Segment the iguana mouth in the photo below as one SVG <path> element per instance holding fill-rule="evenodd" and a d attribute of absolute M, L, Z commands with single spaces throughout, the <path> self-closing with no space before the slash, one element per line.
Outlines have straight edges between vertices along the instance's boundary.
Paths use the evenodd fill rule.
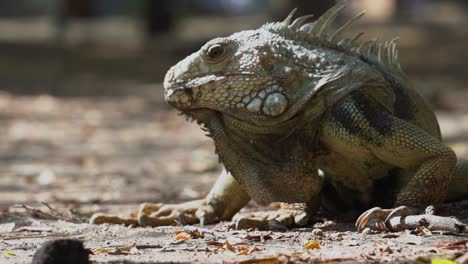
<path fill-rule="evenodd" d="M 193 93 L 193 88 L 192 88 L 188 86 L 173 86 L 175 87 L 170 87 L 165 89 L 165 94 L 164 92 L 166 102 L 172 105 L 177 108 L 185 108 L 191 106 L 193 99 L 194 94 Z"/>

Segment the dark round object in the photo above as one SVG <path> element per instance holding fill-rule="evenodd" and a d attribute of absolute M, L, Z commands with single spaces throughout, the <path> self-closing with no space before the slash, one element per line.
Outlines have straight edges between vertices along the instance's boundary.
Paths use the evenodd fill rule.
<path fill-rule="evenodd" d="M 33 264 L 90 264 L 89 259 L 89 250 L 85 249 L 82 242 L 80 240 L 68 239 L 58 239 L 56 240 L 51 240 L 44 243 L 35 253 L 33 259 Z"/>

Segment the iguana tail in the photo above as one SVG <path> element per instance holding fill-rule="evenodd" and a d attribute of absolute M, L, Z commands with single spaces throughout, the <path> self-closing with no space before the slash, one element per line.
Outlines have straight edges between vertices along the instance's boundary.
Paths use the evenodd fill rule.
<path fill-rule="evenodd" d="M 459 200 L 468 199 L 468 160 L 463 159 L 459 159 L 453 177 L 452 175 L 452 180 L 450 184 L 446 200 L 449 201 L 454 201 Z"/>

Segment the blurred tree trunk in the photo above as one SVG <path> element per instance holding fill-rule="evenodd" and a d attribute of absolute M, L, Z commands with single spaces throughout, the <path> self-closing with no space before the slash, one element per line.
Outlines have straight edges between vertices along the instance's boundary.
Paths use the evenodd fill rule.
<path fill-rule="evenodd" d="M 144 6 L 145 18 L 145 22 L 146 32 L 148 37 L 152 37 L 160 33 L 165 33 L 170 31 L 173 25 L 174 20 L 173 15 L 170 10 L 171 10 L 171 1 L 165 0 L 146 0 Z"/>

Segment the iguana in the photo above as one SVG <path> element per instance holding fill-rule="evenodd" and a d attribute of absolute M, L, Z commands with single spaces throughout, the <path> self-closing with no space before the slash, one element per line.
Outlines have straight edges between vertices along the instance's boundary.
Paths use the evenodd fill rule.
<path fill-rule="evenodd" d="M 179 221 L 186 223 L 210 223 L 231 218 L 252 199 L 259 204 L 283 202 L 283 209 L 266 217 L 267 223 L 286 225 L 303 225 L 320 206 L 340 212 L 350 209 L 362 209 L 373 207 L 358 218 L 356 225 L 360 231 L 367 226 L 381 230 L 392 229 L 391 218 L 420 214 L 429 205 L 436 205 L 446 200 L 462 199 L 468 192 L 468 161 L 458 161 L 453 151 L 441 141 L 441 133 L 433 110 L 411 86 L 399 63 L 395 39 L 386 42 L 368 41 L 356 44 L 363 33 L 359 33 L 350 38 L 338 39 L 339 35 L 365 13 L 360 13 L 336 30 L 331 30 L 335 18 L 346 6 L 340 2 L 312 23 L 307 22 L 312 16 L 308 15 L 293 19 L 295 9 L 283 22 L 267 23 L 258 29 L 239 32 L 227 37 L 215 38 L 207 43 L 199 50 L 170 68 L 165 77 L 164 84 L 166 101 L 186 115 L 196 120 L 214 141 L 216 152 L 225 168 L 206 198 L 176 205 L 144 204 L 140 209 L 138 223 L 143 226 L 171 225 Z M 265 223 L 264 220 L 241 218 L 237 223 L 239 227 Z M 106 220 L 94 218 L 95 223 Z"/>

